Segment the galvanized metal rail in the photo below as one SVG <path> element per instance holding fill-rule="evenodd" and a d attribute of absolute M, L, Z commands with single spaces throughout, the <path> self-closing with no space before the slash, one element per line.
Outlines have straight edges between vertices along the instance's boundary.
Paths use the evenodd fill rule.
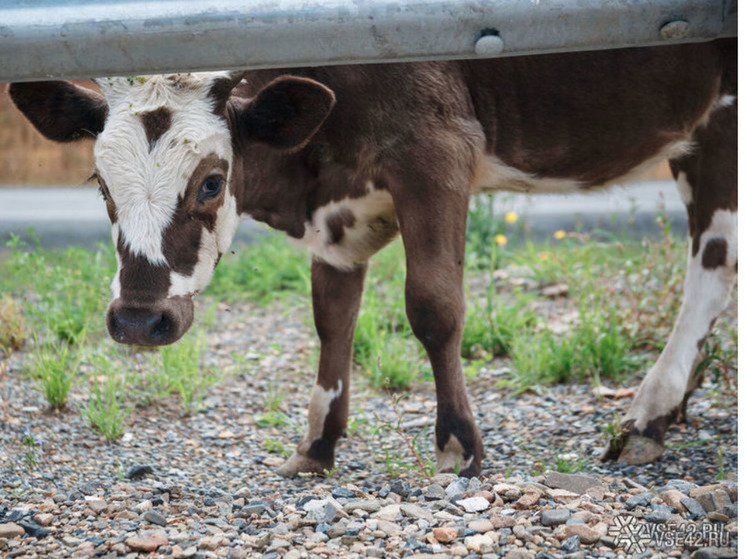
<path fill-rule="evenodd" d="M 256 68 L 503 56 L 655 45 L 664 43 L 704 41 L 737 34 L 737 0 L 401 0 L 157 0 L 3 0 L 0 4 L 0 81 L 15 81 L 223 69 Z"/>

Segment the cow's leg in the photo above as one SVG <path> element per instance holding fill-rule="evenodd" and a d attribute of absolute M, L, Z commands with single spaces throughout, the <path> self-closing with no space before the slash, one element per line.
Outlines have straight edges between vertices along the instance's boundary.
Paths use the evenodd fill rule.
<path fill-rule="evenodd" d="M 423 345 L 430 359 L 435 379 L 437 403 L 437 415 L 435 428 L 437 468 L 439 472 L 456 472 L 465 477 L 475 476 L 480 472 L 483 455 L 482 441 L 469 404 L 461 363 L 460 349 L 465 311 L 463 288 L 463 271 L 466 217 L 468 208 L 468 193 L 453 187 L 436 188 L 424 176 L 419 183 L 409 182 L 409 188 L 402 184 L 399 191 L 393 191 L 397 214 L 406 254 L 407 269 L 405 290 L 407 315 L 415 335 Z"/>
<path fill-rule="evenodd" d="M 737 153 L 736 149 L 737 109 L 734 101 L 732 105 L 718 109 L 712 114 L 707 124 L 695 133 L 696 149 L 689 155 L 670 163 L 688 212 L 690 237 L 687 269 L 684 286 L 684 299 L 670 338 L 659 358 L 642 383 L 623 422 L 623 433 L 616 445 L 611 445 L 604 458 L 635 464 L 653 461 L 662 455 L 664 435 L 670 424 L 684 416 L 688 398 L 701 379 L 697 371 L 702 346 L 716 318 L 727 306 L 732 288 L 737 278 Z"/>
<path fill-rule="evenodd" d="M 279 470 L 280 474 L 288 476 L 309 472 L 320 473 L 333 468 L 335 445 L 346 429 L 349 403 L 349 375 L 351 366 L 354 332 L 362 294 L 367 265 L 361 265 L 350 271 L 342 271 L 322 262 L 314 260 L 312 264 L 312 288 L 314 319 L 321 346 L 317 380 L 312 390 L 308 413 L 308 430 L 294 453 Z"/>

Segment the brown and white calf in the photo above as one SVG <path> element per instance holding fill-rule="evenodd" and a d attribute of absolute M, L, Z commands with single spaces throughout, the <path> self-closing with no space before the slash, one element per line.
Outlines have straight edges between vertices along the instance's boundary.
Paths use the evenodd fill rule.
<path fill-rule="evenodd" d="M 206 287 L 242 216 L 250 216 L 284 232 L 313 253 L 312 272 L 314 318 L 322 346 L 317 381 L 311 393 L 307 433 L 281 472 L 291 474 L 332 468 L 335 445 L 346 429 L 353 336 L 368 259 L 401 232 L 407 256 L 406 309 L 414 333 L 424 346 L 432 363 L 437 393 L 436 449 L 438 470 L 478 474 L 484 452 L 467 397 L 459 351 L 464 318 L 463 275 L 466 215 L 471 194 L 484 191 L 569 192 L 618 183 L 668 158 L 689 215 L 690 247 L 683 305 L 667 345 L 642 384 L 624 420 L 625 439 L 607 455 L 633 464 L 658 459 L 667 427 L 679 416 L 697 380 L 692 376 L 704 338 L 726 304 L 737 275 L 737 80 L 735 39 L 702 44 L 486 60 L 333 67 L 291 70 L 171 75 L 97 80 L 103 95 L 66 82 L 12 84 L 9 92 L 16 104 L 45 136 L 60 142 L 95 135 L 95 168 L 108 209 L 118 260 L 106 323 L 114 340 L 153 346 L 175 342 L 190 326 L 193 314 L 192 296 Z"/>

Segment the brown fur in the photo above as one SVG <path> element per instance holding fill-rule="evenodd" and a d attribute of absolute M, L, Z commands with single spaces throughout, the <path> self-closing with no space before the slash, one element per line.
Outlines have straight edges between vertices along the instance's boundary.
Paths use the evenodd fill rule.
<path fill-rule="evenodd" d="M 169 129 L 171 125 L 172 115 L 171 111 L 165 107 L 159 107 L 157 109 L 140 113 L 139 117 L 143 124 L 148 142 L 151 151 L 157 142 Z"/>
<path fill-rule="evenodd" d="M 696 149 L 670 163 L 674 174 L 686 172 L 694 197 L 688 209 L 694 256 L 716 209 L 737 209 L 736 173 L 736 105 L 709 113 L 719 96 L 737 93 L 736 40 L 698 44 L 484 60 L 330 67 L 246 72 L 243 82 L 231 91 L 240 75 L 218 80 L 211 91 L 217 112 L 226 117 L 235 150 L 231 182 L 240 211 L 300 239 L 315 210 L 331 202 L 364 197 L 371 186 L 391 194 L 407 257 L 406 310 L 414 333 L 426 349 L 433 368 L 437 396 L 436 443 L 441 454 L 456 448 L 470 465 L 463 475 L 474 475 L 480 472 L 483 448 L 468 400 L 459 356 L 465 305 L 462 291 L 466 218 L 471 190 L 486 155 L 533 178 L 567 179 L 586 189 L 612 181 L 658 155 L 673 142 L 693 141 Z M 352 340 L 365 270 L 362 265 L 346 273 L 316 261 L 312 269 L 314 315 L 322 347 L 317 384 L 328 391 L 343 383 L 342 395 L 332 399 L 321 437 L 302 441 L 284 473 L 319 471 L 333 463 L 334 444 L 346 425 Z M 179 207 L 166 251 L 169 264 L 188 271 L 190 262 L 180 251 L 197 251 L 202 223 L 209 227 L 212 213 L 193 206 L 192 186 Z M 626 432 L 658 448 L 674 413 L 655 418 L 638 432 Z M 23 87 L 11 92 L 20 108 L 44 110 L 44 96 Z M 162 292 L 161 284 L 134 260 L 127 259 L 128 274 L 135 270 L 145 278 L 127 276 L 128 281 Z M 343 214 L 330 217 L 331 239 L 341 242 L 353 219 Z M 94 97 L 84 95 L 80 103 L 94 114 L 85 117 L 96 124 L 102 112 Z M 63 139 L 87 120 L 65 117 Z M 706 262 L 713 265 L 722 261 L 717 245 L 707 246 Z M 49 131 L 51 118 L 36 117 L 35 124 Z M 194 186 L 205 178 L 195 171 Z M 70 105 L 69 96 L 63 96 L 63 108 Z"/>

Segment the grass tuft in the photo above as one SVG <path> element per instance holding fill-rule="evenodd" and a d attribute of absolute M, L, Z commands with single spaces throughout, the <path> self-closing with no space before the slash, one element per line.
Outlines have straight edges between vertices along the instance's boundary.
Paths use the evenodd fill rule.
<path fill-rule="evenodd" d="M 108 443 L 120 438 L 124 432 L 126 421 L 131 411 L 125 400 L 128 384 L 127 372 L 119 373 L 107 354 L 99 352 L 93 359 L 94 373 L 91 378 L 92 386 L 89 396 L 89 401 L 84 413 L 90 423 L 104 438 Z"/>
<path fill-rule="evenodd" d="M 13 298 L 7 294 L 0 297 L 0 351 L 8 354 L 21 348 L 25 343 L 28 337 L 28 328 L 22 306 Z"/>
<path fill-rule="evenodd" d="M 35 388 L 43 394 L 51 407 L 56 410 L 63 409 L 66 405 L 69 392 L 76 380 L 80 361 L 78 350 L 63 342 L 50 342 L 42 344 L 36 341 L 27 370 L 30 377 L 35 383 Z"/>

